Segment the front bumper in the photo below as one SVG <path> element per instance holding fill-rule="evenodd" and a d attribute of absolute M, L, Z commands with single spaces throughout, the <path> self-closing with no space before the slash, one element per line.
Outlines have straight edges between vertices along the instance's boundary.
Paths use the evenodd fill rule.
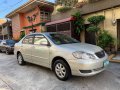
<path fill-rule="evenodd" d="M 97 74 L 105 70 L 105 69 L 109 64 L 109 60 L 106 58 L 101 59 L 103 60 L 98 60 L 90 62 L 89 63 L 89 59 L 88 61 L 86 60 L 87 61 L 73 60 L 69 60 L 69 63 L 71 70 L 72 75 L 79 76 L 92 76 Z"/>

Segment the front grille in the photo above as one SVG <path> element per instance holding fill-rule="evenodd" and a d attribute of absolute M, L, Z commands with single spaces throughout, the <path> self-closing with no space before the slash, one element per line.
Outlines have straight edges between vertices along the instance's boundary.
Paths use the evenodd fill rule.
<path fill-rule="evenodd" d="M 103 49 L 102 51 L 95 53 L 98 58 L 103 58 L 105 55 L 105 53 Z"/>

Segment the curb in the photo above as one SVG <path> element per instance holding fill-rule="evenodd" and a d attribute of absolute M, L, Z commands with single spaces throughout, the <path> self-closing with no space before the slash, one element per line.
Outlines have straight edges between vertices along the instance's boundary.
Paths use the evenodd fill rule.
<path fill-rule="evenodd" d="M 115 60 L 111 59 L 115 56 L 115 54 L 111 54 L 109 57 L 109 61 L 115 63 L 120 63 L 120 60 Z"/>

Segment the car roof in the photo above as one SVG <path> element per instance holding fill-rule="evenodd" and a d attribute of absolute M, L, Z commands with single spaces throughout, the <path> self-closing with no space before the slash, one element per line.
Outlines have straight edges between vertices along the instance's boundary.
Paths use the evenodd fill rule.
<path fill-rule="evenodd" d="M 49 34 L 56 34 L 60 32 L 46 32 L 42 33 L 33 33 L 28 35 L 40 34 L 46 35 Z"/>

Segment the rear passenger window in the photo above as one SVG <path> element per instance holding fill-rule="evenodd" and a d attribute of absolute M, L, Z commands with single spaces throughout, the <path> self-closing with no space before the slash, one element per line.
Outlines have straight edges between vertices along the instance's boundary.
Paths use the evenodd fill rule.
<path fill-rule="evenodd" d="M 31 35 L 33 36 L 28 36 L 24 39 L 22 43 L 25 44 L 33 44 L 33 37 L 35 36 Z"/>

